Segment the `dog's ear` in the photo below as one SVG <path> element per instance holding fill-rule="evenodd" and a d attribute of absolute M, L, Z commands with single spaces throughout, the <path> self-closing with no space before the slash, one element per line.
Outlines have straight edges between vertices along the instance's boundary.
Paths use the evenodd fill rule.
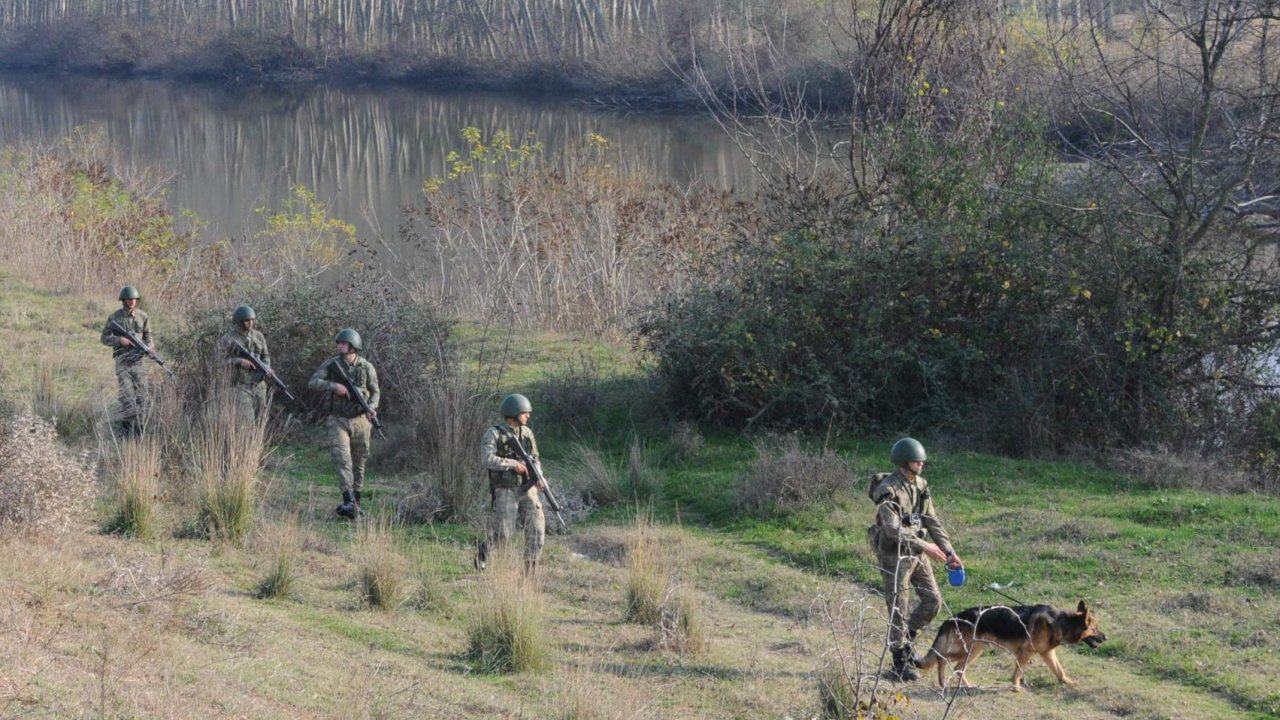
<path fill-rule="evenodd" d="M 1078 605 L 1077 612 L 1081 614 L 1085 614 L 1087 610 L 1085 602 L 1086 601 L 1080 600 Z"/>

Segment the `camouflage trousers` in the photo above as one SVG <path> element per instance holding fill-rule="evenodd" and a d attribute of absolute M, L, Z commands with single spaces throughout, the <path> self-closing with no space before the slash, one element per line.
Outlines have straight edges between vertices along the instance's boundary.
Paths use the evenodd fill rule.
<path fill-rule="evenodd" d="M 489 545 L 494 548 L 507 544 L 511 541 L 518 526 L 523 526 L 525 539 L 524 558 L 526 562 L 537 562 L 545 542 L 545 518 L 539 491 L 534 486 L 521 495 L 518 488 L 494 488 L 493 493 L 493 507 L 489 532 Z"/>
<path fill-rule="evenodd" d="M 146 373 L 147 368 L 143 362 L 139 360 L 128 361 L 118 357 L 115 362 L 115 372 L 118 384 L 118 397 L 121 421 L 128 424 L 141 423 L 145 407 L 145 402 L 147 390 Z"/>
<path fill-rule="evenodd" d="M 332 461 L 338 474 L 341 491 L 359 491 L 363 488 L 366 461 L 369 453 L 372 424 L 366 416 L 362 415 L 355 418 L 345 418 L 334 415 L 329 415 L 326 422 Z"/>
<path fill-rule="evenodd" d="M 890 618 L 889 643 L 891 648 L 900 648 L 909 644 L 916 634 L 936 616 L 941 606 L 941 596 L 929 559 L 925 555 L 914 556 L 903 553 L 880 553 L 878 558 L 883 582 L 883 589 Z M 914 607 L 909 609 L 908 590 L 915 590 L 918 600 Z"/>
<path fill-rule="evenodd" d="M 232 393 L 237 412 L 242 420 L 247 423 L 257 422 L 263 418 L 266 412 L 268 400 L 268 395 L 265 381 L 255 383 L 236 383 L 233 387 Z"/>

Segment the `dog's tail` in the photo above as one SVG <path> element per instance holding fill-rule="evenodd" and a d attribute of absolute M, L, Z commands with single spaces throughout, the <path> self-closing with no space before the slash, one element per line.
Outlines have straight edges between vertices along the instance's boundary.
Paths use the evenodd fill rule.
<path fill-rule="evenodd" d="M 918 669 L 925 670 L 941 664 L 945 667 L 945 653 L 950 642 L 950 636 L 956 632 L 956 627 L 953 619 L 949 619 L 942 624 L 930 648 L 922 656 L 914 658 L 914 664 Z"/>

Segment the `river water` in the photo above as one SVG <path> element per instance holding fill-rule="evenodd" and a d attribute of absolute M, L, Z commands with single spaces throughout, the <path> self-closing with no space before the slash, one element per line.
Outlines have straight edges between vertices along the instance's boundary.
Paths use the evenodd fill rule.
<path fill-rule="evenodd" d="M 659 178 L 681 183 L 697 178 L 722 187 L 749 192 L 757 186 L 757 176 L 729 139 L 708 118 L 674 115 L 630 116 L 592 110 L 579 103 L 462 92 L 442 93 L 399 87 L 350 87 L 254 88 L 183 84 L 170 81 L 46 76 L 0 75 L 0 146 L 28 141 L 52 143 L 71 136 L 79 128 L 100 130 L 125 163 L 138 167 L 156 167 L 173 176 L 167 186 L 169 208 L 189 211 L 206 223 L 210 237 L 247 237 L 262 225 L 254 209 L 280 206 L 293 184 L 304 184 L 339 217 L 353 223 L 363 236 L 392 236 L 402 209 L 417 200 L 423 180 L 444 174 L 446 153 L 464 147 L 458 133 L 469 125 L 490 133 L 505 129 L 518 138 L 533 131 L 550 154 L 595 132 L 621 147 L 628 160 L 652 169 Z"/>

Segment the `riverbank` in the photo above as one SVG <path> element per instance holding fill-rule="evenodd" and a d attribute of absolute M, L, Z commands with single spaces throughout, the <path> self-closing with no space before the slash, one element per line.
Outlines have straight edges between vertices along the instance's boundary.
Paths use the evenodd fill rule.
<path fill-rule="evenodd" d="M 493 91 L 516 96 L 569 99 L 598 107 L 648 112 L 694 111 L 704 109 L 703 93 L 708 89 L 728 95 L 733 93 L 731 80 L 716 75 L 704 89 L 683 76 L 687 63 L 649 47 L 627 46 L 608 56 L 564 53 L 484 55 L 472 52 L 447 52 L 408 45 L 347 47 L 299 43 L 295 37 L 270 31 L 214 31 L 200 36 L 178 37 L 149 26 L 109 18 L 71 19 L 50 24 L 12 27 L 0 35 L 0 70 L 120 78 L 168 79 L 189 82 L 253 85 L 302 85 L 319 84 L 406 87 L 445 91 Z M 787 75 L 804 79 L 805 92 L 815 109 L 848 107 L 850 88 L 838 68 L 814 58 L 795 65 Z"/>

